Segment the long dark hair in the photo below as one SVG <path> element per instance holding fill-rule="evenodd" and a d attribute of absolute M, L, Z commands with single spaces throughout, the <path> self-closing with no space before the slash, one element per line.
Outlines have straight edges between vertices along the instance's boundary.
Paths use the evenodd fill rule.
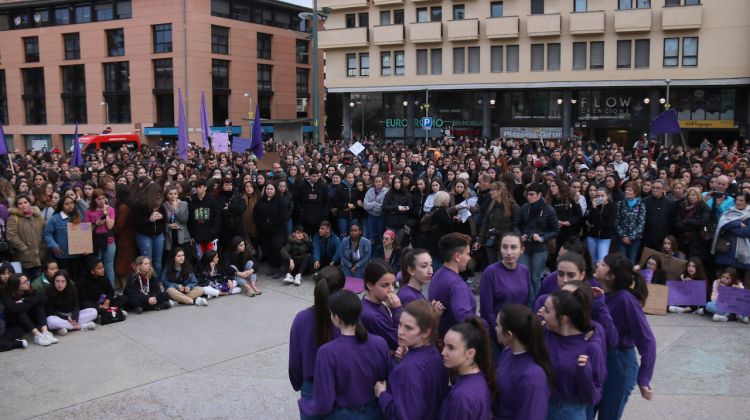
<path fill-rule="evenodd" d="M 613 281 L 611 287 L 614 290 L 626 290 L 633 294 L 643 306 L 648 296 L 648 291 L 646 282 L 639 272 L 634 272 L 632 262 L 621 253 L 611 253 L 604 258 L 604 262 L 609 268 L 609 274 L 613 276 Z"/>
<path fill-rule="evenodd" d="M 472 348 L 476 350 L 476 354 L 474 360 L 480 370 L 484 375 L 488 386 L 490 390 L 491 398 L 494 398 L 496 388 L 495 379 L 495 372 L 493 362 L 489 335 L 483 321 L 478 316 L 473 316 L 466 319 L 464 322 L 455 325 L 449 329 L 461 335 L 467 350 Z"/>
<path fill-rule="evenodd" d="M 573 237 L 565 241 L 562 246 L 567 251 L 576 253 L 582 256 L 586 264 L 585 274 L 587 279 L 593 276 L 593 265 L 591 255 L 587 246 L 579 238 Z"/>
<path fill-rule="evenodd" d="M 67 298 L 76 295 L 76 290 L 71 277 L 67 270 L 63 269 L 59 269 L 52 277 L 52 285 L 48 289 L 48 296 L 61 295 Z M 54 279 L 59 276 L 65 277 L 66 283 L 66 287 L 62 291 L 58 291 L 54 284 Z"/>
<path fill-rule="evenodd" d="M 498 315 L 498 323 L 504 331 L 512 332 L 515 338 L 525 347 L 527 352 L 531 355 L 533 360 L 543 369 L 547 377 L 550 387 L 553 387 L 554 379 L 554 374 L 551 364 L 549 354 L 544 337 L 544 329 L 539 318 L 533 314 L 527 306 L 516 304 L 508 304 L 502 309 Z"/>
<path fill-rule="evenodd" d="M 339 266 L 326 266 L 311 276 L 315 284 L 314 293 L 314 304 L 310 309 L 315 313 L 315 331 L 316 341 L 319 347 L 333 339 L 332 338 L 331 330 L 332 324 L 328 307 L 328 300 L 331 295 L 343 289 L 345 282 L 345 275 Z"/>
<path fill-rule="evenodd" d="M 181 247 L 177 245 L 169 256 L 165 270 L 166 270 L 166 275 L 170 282 L 181 283 L 188 280 L 193 273 L 193 271 L 187 252 Z M 177 276 L 177 271 L 175 265 L 175 258 L 178 252 L 182 251 L 185 255 L 185 259 L 180 268 L 179 279 Z"/>
<path fill-rule="evenodd" d="M 408 284 L 410 280 L 411 276 L 408 270 L 409 268 L 416 269 L 416 260 L 418 256 L 425 254 L 429 254 L 428 250 L 421 248 L 413 248 L 405 251 L 401 258 L 401 271 L 402 275 L 401 282 L 402 287 Z"/>
<path fill-rule="evenodd" d="M 384 275 L 389 274 L 394 274 L 392 269 L 390 265 L 381 259 L 372 259 L 365 267 L 363 275 L 363 278 L 365 285 L 373 285 L 377 283 Z"/>
<path fill-rule="evenodd" d="M 206 273 L 210 272 L 210 264 L 213 260 L 218 254 L 218 252 L 214 250 L 207 250 L 203 255 L 200 260 L 199 269 L 202 272 Z"/>
<path fill-rule="evenodd" d="M 588 332 L 591 328 L 591 321 L 590 317 L 591 311 L 591 303 L 590 296 L 587 296 L 583 289 L 580 287 L 574 292 L 563 290 L 559 290 L 549 295 L 555 308 L 556 317 L 559 321 L 564 315 L 568 317 L 573 325 L 579 330 L 584 333 Z"/>
<path fill-rule="evenodd" d="M 20 298 L 22 295 L 19 290 L 22 277 L 29 279 L 27 275 L 23 273 L 18 273 L 16 274 L 12 274 L 8 280 L 6 285 L 6 289 L 10 296 L 16 299 Z M 33 295 L 33 288 L 28 292 Z"/>
<path fill-rule="evenodd" d="M 360 323 L 360 318 L 362 306 L 360 300 L 357 295 L 350 291 L 343 289 L 331 295 L 328 300 L 328 308 L 331 314 L 338 316 L 345 326 L 355 326 L 355 336 L 358 342 L 362 343 L 367 341 L 368 333 L 364 326 Z"/>
<path fill-rule="evenodd" d="M 119 205 L 124 204 L 129 207 L 131 203 L 130 196 L 130 188 L 126 185 L 117 183 L 115 187 L 115 196 L 116 206 L 121 206 Z"/>

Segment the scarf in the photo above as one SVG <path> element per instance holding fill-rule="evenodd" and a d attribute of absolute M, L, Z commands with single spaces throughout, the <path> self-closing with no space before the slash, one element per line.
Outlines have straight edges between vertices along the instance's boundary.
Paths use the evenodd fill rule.
<path fill-rule="evenodd" d="M 711 249 L 711 253 L 715 255 L 715 251 L 716 243 L 721 234 L 723 227 L 729 223 L 739 220 L 744 221 L 750 219 L 750 206 L 741 211 L 735 207 L 733 207 L 721 216 L 717 225 L 716 232 L 713 239 Z M 746 238 L 736 237 L 736 244 L 735 248 L 734 259 L 740 263 L 745 264 L 750 264 L 750 238 Z"/>
<path fill-rule="evenodd" d="M 633 208 L 637 203 L 638 201 L 637 197 L 635 197 L 631 200 L 632 199 L 626 199 L 627 204 L 629 208 Z"/>

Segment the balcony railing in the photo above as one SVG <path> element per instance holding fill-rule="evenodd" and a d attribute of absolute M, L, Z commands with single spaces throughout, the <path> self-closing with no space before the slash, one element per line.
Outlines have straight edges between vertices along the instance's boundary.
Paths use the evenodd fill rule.
<path fill-rule="evenodd" d="M 354 47 L 363 47 L 368 45 L 369 40 L 367 27 L 359 27 L 356 28 L 327 29 L 319 32 L 319 47 L 323 49 L 349 48 Z"/>
<path fill-rule="evenodd" d="M 519 18 L 516 16 L 507 16 L 505 17 L 485 18 L 485 36 L 489 39 L 519 38 Z"/>
<path fill-rule="evenodd" d="M 645 32 L 650 32 L 652 28 L 652 13 L 651 9 L 645 8 L 640 8 L 638 9 L 624 9 L 615 11 L 615 33 L 622 33 Z"/>
<path fill-rule="evenodd" d="M 393 25 L 375 26 L 373 29 L 373 44 L 378 45 L 384 45 L 403 44 L 405 40 L 405 32 L 403 24 L 397 24 Z"/>
<path fill-rule="evenodd" d="M 561 32 L 561 18 L 560 14 L 540 14 L 536 15 L 531 15 L 527 16 L 527 32 L 529 37 L 555 36 L 559 36 Z"/>
<path fill-rule="evenodd" d="M 578 12 L 570 14 L 570 33 L 574 35 L 603 34 L 605 30 L 605 11 L 589 11 L 587 12 Z"/>
<path fill-rule="evenodd" d="M 479 23 L 477 18 L 470 19 L 452 20 L 447 22 L 448 39 L 452 41 L 465 41 L 478 39 L 479 29 Z"/>
<path fill-rule="evenodd" d="M 410 31 L 409 40 L 413 43 L 425 43 L 438 42 L 442 41 L 442 23 L 438 21 L 439 22 L 423 22 L 410 24 Z"/>
<path fill-rule="evenodd" d="M 702 24 L 702 5 L 698 4 L 698 5 L 683 6 L 677 7 L 664 7 L 662 10 L 662 27 L 664 31 L 699 29 Z"/>

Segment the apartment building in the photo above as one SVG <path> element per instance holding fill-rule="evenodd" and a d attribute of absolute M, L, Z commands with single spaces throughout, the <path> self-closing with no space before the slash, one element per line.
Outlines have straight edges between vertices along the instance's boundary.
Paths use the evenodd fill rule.
<path fill-rule="evenodd" d="M 750 37 L 750 1 L 738 0 L 319 0 L 319 4 L 333 10 L 320 35 L 320 47 L 326 51 L 326 84 L 328 95 L 341 95 L 339 109 L 327 112 L 342 114 L 344 137 L 357 136 L 362 132 L 392 139 L 447 135 L 460 136 L 554 138 L 575 135 L 603 140 L 607 137 L 627 145 L 648 132 L 649 121 L 668 105 L 676 109 L 687 140 L 693 144 L 705 139 L 745 137 L 750 119 L 750 48 L 745 44 Z M 432 130 L 421 127 L 424 116 L 432 117 Z"/>
<path fill-rule="evenodd" d="M 304 30 L 299 14 L 310 9 L 274 0 L 162 0 L 155 3 L 138 0 L 100 0 L 32 1 L 0 0 L 0 120 L 3 124 L 9 148 L 23 150 L 71 146 L 76 122 L 80 133 L 97 133 L 109 125 L 114 132 L 133 132 L 141 134 L 144 141 L 153 144 L 177 138 L 178 88 L 183 95 L 191 140 L 200 144 L 199 114 L 201 94 L 205 94 L 209 116 L 214 129 L 249 137 L 248 119 L 259 103 L 264 132 L 289 141 L 312 133 L 310 92 L 311 80 L 310 36 Z"/>

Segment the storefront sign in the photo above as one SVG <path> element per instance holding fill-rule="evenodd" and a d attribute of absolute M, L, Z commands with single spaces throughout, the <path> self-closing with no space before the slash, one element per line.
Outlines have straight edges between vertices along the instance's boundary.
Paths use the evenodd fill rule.
<path fill-rule="evenodd" d="M 617 119 L 631 119 L 631 106 L 632 96 L 616 95 L 605 96 L 603 95 L 593 95 L 591 96 L 583 96 L 579 98 L 578 107 L 580 120 Z M 644 107 L 639 103 L 633 106 L 635 112 L 640 112 Z"/>
<path fill-rule="evenodd" d="M 431 117 L 431 128 L 441 128 L 449 126 L 456 127 L 479 127 L 483 126 L 483 122 L 480 120 L 446 120 L 436 117 Z M 380 122 L 384 123 L 386 128 L 406 128 L 408 124 L 408 119 L 391 118 Z M 424 128 L 424 118 L 414 118 L 414 127 L 419 128 Z"/>
<path fill-rule="evenodd" d="M 699 129 L 730 129 L 735 128 L 734 120 L 680 120 L 679 122 L 680 128 Z"/>
<path fill-rule="evenodd" d="M 556 139 L 562 139 L 562 127 L 502 127 L 500 130 L 500 137 L 509 138 L 533 138 Z"/>

